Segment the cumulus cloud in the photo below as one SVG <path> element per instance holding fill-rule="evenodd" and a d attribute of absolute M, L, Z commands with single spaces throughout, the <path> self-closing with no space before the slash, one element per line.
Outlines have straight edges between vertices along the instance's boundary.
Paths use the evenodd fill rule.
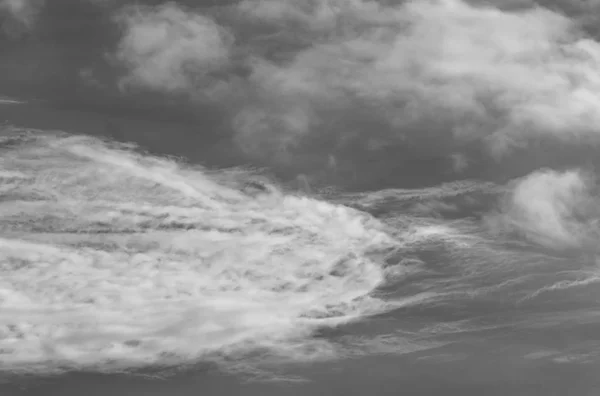
<path fill-rule="evenodd" d="M 600 119 L 600 98 L 598 94 L 600 49 L 598 43 L 581 35 L 572 21 L 563 15 L 538 7 L 510 12 L 487 6 L 473 6 L 456 0 L 410 2 L 386 6 L 370 1 L 329 1 L 311 2 L 312 7 L 290 1 L 246 0 L 240 7 L 254 17 L 276 21 L 282 24 L 301 24 L 315 36 L 315 43 L 297 52 L 289 62 L 277 64 L 259 64 L 253 77 L 264 93 L 262 107 L 254 107 L 254 118 L 242 113 L 251 122 L 238 124 L 243 133 L 251 130 L 253 136 L 265 133 L 286 140 L 292 135 L 314 132 L 319 124 L 327 124 L 338 109 L 351 110 L 368 107 L 373 119 L 386 120 L 386 139 L 427 137 L 428 146 L 437 140 L 447 145 L 449 135 L 455 140 L 482 139 L 491 153 L 499 157 L 515 148 L 525 146 L 530 139 L 549 136 L 567 141 L 577 138 L 598 138 L 597 129 Z M 265 120 L 267 112 L 274 120 L 270 128 L 255 119 Z M 355 132 L 372 135 L 372 129 Z M 270 111 L 276 102 L 276 111 Z"/>
<path fill-rule="evenodd" d="M 514 182 L 503 203 L 501 213 L 497 216 L 493 217 L 490 224 L 519 234 L 538 244 L 555 249 L 591 247 L 595 246 L 600 235 L 598 224 L 600 217 L 600 205 L 597 199 L 597 187 L 592 176 L 579 170 L 572 170 L 560 172 L 549 170 L 539 170 Z"/>
<path fill-rule="evenodd" d="M 197 93 L 202 90 L 218 88 L 213 85 L 207 87 L 207 82 L 214 80 L 207 78 L 209 74 L 217 71 L 228 64 L 233 37 L 222 27 L 206 16 L 181 8 L 174 3 L 168 3 L 155 7 L 127 7 L 115 18 L 123 27 L 124 33 L 116 54 L 116 59 L 127 68 L 127 75 L 120 81 L 123 87 L 142 87 L 160 91 Z"/>
<path fill-rule="evenodd" d="M 413 158 L 445 158 L 442 167 L 464 173 L 482 158 L 501 159 L 547 140 L 575 146 L 600 143 L 600 44 L 585 33 L 577 21 L 552 9 L 516 1 L 501 6 L 495 1 L 466 2 L 459 0 L 387 1 L 363 0 L 243 0 L 209 15 L 205 8 L 189 9 L 172 3 L 153 7 L 127 7 L 118 17 L 124 32 L 115 57 L 127 72 L 121 85 L 212 100 L 227 111 L 227 120 L 236 142 L 247 154 L 280 164 L 307 164 L 333 174 L 356 166 L 357 158 L 369 157 L 370 165 Z"/>

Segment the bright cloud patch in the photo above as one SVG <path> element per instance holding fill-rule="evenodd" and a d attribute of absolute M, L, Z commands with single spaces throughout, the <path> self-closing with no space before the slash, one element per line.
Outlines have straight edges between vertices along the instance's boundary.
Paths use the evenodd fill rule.
<path fill-rule="evenodd" d="M 232 39 L 227 31 L 208 18 L 192 12 L 187 12 L 170 3 L 156 8 L 144 7 L 128 7 L 116 18 L 124 26 L 124 34 L 115 57 L 128 68 L 128 73 L 121 82 L 126 86 L 142 87 L 170 92 L 192 91 L 206 88 L 205 82 L 207 74 L 220 68 L 229 62 L 229 49 Z"/>

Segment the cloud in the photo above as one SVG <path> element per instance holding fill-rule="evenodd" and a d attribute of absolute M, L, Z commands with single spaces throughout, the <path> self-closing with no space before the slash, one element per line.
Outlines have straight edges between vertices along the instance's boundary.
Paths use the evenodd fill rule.
<path fill-rule="evenodd" d="M 520 234 L 532 241 L 546 247 L 557 249 L 591 247 L 595 246 L 600 233 L 598 222 L 600 218 L 600 204 L 596 198 L 597 187 L 594 178 L 580 170 L 559 171 L 545 170 L 539 170 L 514 182 L 504 200 L 500 214 L 490 218 L 493 226 Z"/>
<path fill-rule="evenodd" d="M 253 82 L 262 88 L 263 105 L 254 107 L 254 118 L 242 113 L 250 122 L 239 125 L 243 134 L 251 130 L 254 137 L 267 134 L 272 141 L 273 135 L 285 141 L 291 136 L 322 132 L 340 109 L 349 112 L 368 107 L 371 118 L 385 121 L 384 137 L 389 140 L 408 138 L 414 140 L 425 134 L 428 145 L 441 140 L 447 147 L 448 135 L 455 141 L 483 140 L 490 153 L 498 157 L 527 144 L 532 139 L 550 137 L 568 141 L 578 138 L 596 141 L 599 137 L 596 126 L 600 121 L 599 73 L 600 47 L 597 42 L 583 36 L 568 17 L 538 7 L 511 12 L 489 7 L 478 7 L 454 0 L 409 2 L 388 6 L 366 1 L 330 1 L 312 2 L 313 8 L 293 2 L 247 0 L 239 7 L 254 17 L 275 21 L 286 28 L 300 24 L 316 37 L 314 44 L 298 51 L 289 62 L 256 64 Z M 272 120 L 270 129 L 255 119 L 263 120 L 267 112 Z M 372 135 L 372 129 L 355 132 Z"/>
<path fill-rule="evenodd" d="M 466 175 L 483 168 L 480 161 L 502 161 L 522 151 L 535 151 L 542 141 L 550 141 L 574 147 L 600 144 L 600 71 L 600 46 L 575 19 L 550 9 L 515 0 L 509 4 L 487 1 L 476 4 L 455 0 L 389 1 L 359 0 L 246 0 L 213 9 L 197 7 L 193 9 L 172 3 L 155 6 L 126 7 L 116 18 L 124 33 L 113 58 L 126 70 L 120 81 L 123 88 L 149 90 L 175 96 L 185 95 L 202 106 L 208 101 L 221 107 L 235 144 L 248 155 L 276 166 L 345 179 L 370 178 L 372 173 L 408 172 L 418 159 L 429 159 L 439 173 L 449 173 L 446 168 Z"/>
<path fill-rule="evenodd" d="M 196 94 L 202 90 L 218 88 L 213 85 L 209 87 L 207 83 L 213 80 L 209 75 L 228 65 L 233 36 L 209 18 L 195 12 L 181 8 L 174 3 L 168 3 L 155 7 L 125 7 L 115 19 L 123 26 L 124 33 L 115 56 L 118 61 L 127 68 L 127 75 L 120 80 L 123 87 L 145 88 L 172 93 L 190 92 Z"/>
<path fill-rule="evenodd" d="M 44 0 L 0 0 L 0 17 L 3 13 L 9 17 L 5 18 L 5 22 L 2 30 L 10 36 L 20 35 L 22 33 L 32 28 L 36 18 L 41 8 L 44 4 Z"/>
<path fill-rule="evenodd" d="M 123 100 L 154 98 L 184 99 L 200 110 L 219 108 L 224 115 L 219 125 L 248 156 L 279 168 L 287 166 L 299 172 L 332 174 L 343 180 L 370 178 L 376 173 L 412 173 L 419 159 L 435 165 L 435 171 L 451 177 L 452 169 L 467 177 L 489 165 L 516 163 L 514 156 L 546 150 L 549 140 L 560 150 L 600 144 L 600 46 L 583 18 L 594 9 L 592 3 L 543 2 L 543 6 L 519 0 L 509 2 L 444 0 L 399 1 L 385 0 L 242 0 L 214 6 L 214 2 L 175 2 L 136 6 L 112 1 L 72 0 L 104 14 L 115 13 L 112 21 L 92 30 L 116 29 L 81 50 L 89 55 L 75 56 L 76 45 L 65 46 L 57 56 L 47 57 L 78 63 L 71 68 L 57 66 L 57 73 L 76 75 L 63 79 L 81 92 L 111 92 L 118 84 Z M 111 52 L 107 65 L 101 54 Z M 49 1 L 45 9 L 58 7 Z"/>

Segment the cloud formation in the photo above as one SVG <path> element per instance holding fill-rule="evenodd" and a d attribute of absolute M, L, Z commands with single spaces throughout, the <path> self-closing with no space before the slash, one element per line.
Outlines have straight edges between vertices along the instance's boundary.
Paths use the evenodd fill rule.
<path fill-rule="evenodd" d="M 447 133 L 458 139 L 485 139 L 490 152 L 499 156 L 535 137 L 550 135 L 565 140 L 573 139 L 573 134 L 586 138 L 600 119 L 598 94 L 600 47 L 595 41 L 582 37 L 568 18 L 539 7 L 517 12 L 505 12 L 489 7 L 475 7 L 455 0 L 410 2 L 386 7 L 374 2 L 356 2 L 324 1 L 312 10 L 302 10 L 298 2 L 244 1 L 245 9 L 252 3 L 256 4 L 255 14 L 263 18 L 304 23 L 313 31 L 326 30 L 323 39 L 297 53 L 291 61 L 281 65 L 268 65 L 275 70 L 265 73 L 263 67 L 255 71 L 255 78 L 263 76 L 262 86 L 267 87 L 270 100 L 281 103 L 280 98 L 295 97 L 294 101 L 278 116 L 282 120 L 308 118 L 307 114 L 320 112 L 325 101 L 349 108 L 369 106 L 376 117 L 385 120 L 389 126 L 388 137 L 398 138 L 407 134 L 424 134 L 423 129 L 433 129 L 442 122 L 444 127 L 431 137 L 442 140 Z M 308 122 L 291 123 L 293 133 L 303 127 L 307 133 L 312 125 Z M 310 110 L 299 111 L 298 101 L 310 102 Z"/>
<path fill-rule="evenodd" d="M 420 155 L 447 156 L 449 166 L 460 157 L 459 171 L 472 162 L 461 151 L 474 143 L 497 160 L 540 139 L 557 139 L 565 143 L 600 141 L 596 125 L 600 125 L 600 45 L 581 31 L 573 19 L 547 8 L 521 5 L 500 10 L 492 4 L 474 5 L 458 0 L 434 0 L 399 2 L 356 0 L 319 0 L 304 2 L 285 0 L 244 0 L 223 12 L 218 24 L 199 10 L 188 11 L 173 4 L 125 12 L 127 29 L 116 56 L 130 69 L 125 82 L 154 89 L 195 94 L 219 83 L 219 98 L 229 110 L 238 145 L 251 154 L 275 159 L 312 161 L 319 151 L 323 167 L 333 155 L 339 167 L 343 156 L 356 158 L 356 150 L 372 153 L 393 145 L 404 145 Z M 215 77 L 210 73 L 234 62 L 250 71 L 247 76 L 231 75 Z M 230 33 L 238 36 L 234 45 Z"/>
<path fill-rule="evenodd" d="M 106 35 L 98 54 L 90 54 L 91 61 L 77 65 L 77 83 L 100 92 L 113 92 L 120 86 L 123 99 L 140 100 L 140 93 L 150 93 L 168 103 L 174 98 L 187 100 L 200 111 L 217 108 L 223 112 L 222 129 L 249 157 L 302 172 L 336 174 L 344 180 L 364 178 L 387 170 L 392 174 L 413 168 L 417 159 L 428 160 L 438 173 L 467 175 L 495 164 L 517 163 L 513 156 L 545 152 L 550 145 L 576 150 L 600 143 L 600 46 L 587 19 L 598 2 L 541 1 L 539 6 L 527 0 L 504 2 L 493 0 L 470 1 L 452 0 L 396 1 L 370 0 L 246 0 L 218 3 L 184 1 L 144 5 L 108 1 L 72 0 L 79 3 L 102 5 L 102 12 L 113 14 L 112 35 Z M 110 52 L 109 61 L 101 65 L 100 51 Z M 82 59 L 61 53 L 64 59 Z"/>
<path fill-rule="evenodd" d="M 198 90 L 207 89 L 208 74 L 217 71 L 228 64 L 232 36 L 223 28 L 207 17 L 178 7 L 172 2 L 155 7 L 127 7 L 119 13 L 116 20 L 124 26 L 124 33 L 116 54 L 116 59 L 128 68 L 128 73 L 121 81 L 122 85 L 128 87 L 141 87 L 173 93 L 188 92 L 196 94 Z"/>
<path fill-rule="evenodd" d="M 579 170 L 562 171 L 540 170 L 513 182 L 510 192 L 505 197 L 500 215 L 492 219 L 491 223 L 495 226 L 524 236 L 530 240 L 543 246 L 554 249 L 581 248 L 590 248 L 595 249 L 600 232 L 599 224 L 600 216 L 600 205 L 596 199 L 597 187 L 594 179 L 591 175 Z"/>

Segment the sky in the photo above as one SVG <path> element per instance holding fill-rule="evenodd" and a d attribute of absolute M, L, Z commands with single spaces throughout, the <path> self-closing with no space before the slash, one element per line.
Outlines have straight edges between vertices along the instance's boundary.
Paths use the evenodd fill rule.
<path fill-rule="evenodd" d="M 596 270 L 580 269 L 578 260 L 596 264 L 600 231 L 600 184 L 598 180 L 600 133 L 600 1 L 460 0 L 247 0 L 176 1 L 78 0 L 0 0 L 0 116 L 40 106 L 22 117 L 71 118 L 73 136 L 51 132 L 31 138 L 0 136 L 0 164 L 9 198 L 3 205 L 7 235 L 0 246 L 19 266 L 13 278 L 17 310 L 29 296 L 54 311 L 34 318 L 43 326 L 30 326 L 36 336 L 19 338 L 29 360 L 63 354 L 89 361 L 163 361 L 165 349 L 198 356 L 254 335 L 265 336 L 266 344 L 301 360 L 313 359 L 316 350 L 334 356 L 325 336 L 298 343 L 309 333 L 307 318 L 336 321 L 326 316 L 341 303 L 355 317 L 389 307 L 385 301 L 368 297 L 388 277 L 417 275 L 433 253 L 434 289 L 426 278 L 424 292 L 398 302 L 403 307 L 429 300 L 440 284 L 440 298 L 459 295 L 491 297 L 494 310 L 494 293 L 516 292 L 531 279 L 537 294 L 597 282 Z M 81 317 L 82 331 L 69 337 L 72 322 L 55 316 L 54 304 L 90 303 L 98 309 Z M 254 169 L 216 170 L 182 164 L 178 159 L 148 155 L 160 153 L 187 156 L 190 162 L 228 156 L 229 165 L 266 166 L 269 172 Z M 84 135 L 77 125 L 93 121 L 115 140 L 139 142 L 141 150 Z M 549 251 L 578 254 L 554 267 L 550 255 L 532 254 L 523 239 Z M 180 296 L 192 296 L 190 305 L 171 306 Z M 328 186 L 351 191 L 327 194 L 317 188 Z M 114 335 L 115 319 L 131 332 Z M 4 100 L 6 96 L 32 102 L 31 107 Z M 148 348 L 130 334 L 153 338 Z M 160 335 L 179 330 L 178 343 Z M 106 233 L 106 245 L 99 249 L 97 232 Z M 103 298 L 116 288 L 125 290 L 112 300 Z M 71 349 L 75 338 L 84 340 L 82 351 Z M 373 350 L 390 349 L 386 336 Z M 48 278 L 47 268 L 67 273 Z M 292 181 L 304 191 L 287 193 Z M 557 282 L 537 289 L 541 278 Z M 435 268 L 440 260 L 447 263 L 448 271 Z M 294 333 L 293 344 L 286 338 L 273 335 Z M 97 353 L 111 336 L 115 343 Z M 0 133 L 24 131 L 3 126 Z M 123 259 L 134 263 L 123 272 Z M 131 328 L 131 311 L 139 314 Z M 139 349 L 137 356 L 121 345 Z M 386 255 L 385 267 L 375 262 Z"/>
<path fill-rule="evenodd" d="M 1 0 L 0 92 L 10 95 L 41 98 L 105 112 L 139 111 L 149 117 L 162 113 L 198 125 L 198 135 L 219 135 L 250 160 L 326 183 L 352 179 L 368 187 L 370 182 L 384 184 L 400 179 L 408 186 L 433 174 L 437 180 L 471 177 L 508 178 L 525 175 L 542 166 L 565 167 L 584 158 L 594 161 L 593 152 L 600 139 L 600 46 L 595 26 L 600 1 L 456 0 L 321 0 L 153 1 L 77 0 Z"/>

